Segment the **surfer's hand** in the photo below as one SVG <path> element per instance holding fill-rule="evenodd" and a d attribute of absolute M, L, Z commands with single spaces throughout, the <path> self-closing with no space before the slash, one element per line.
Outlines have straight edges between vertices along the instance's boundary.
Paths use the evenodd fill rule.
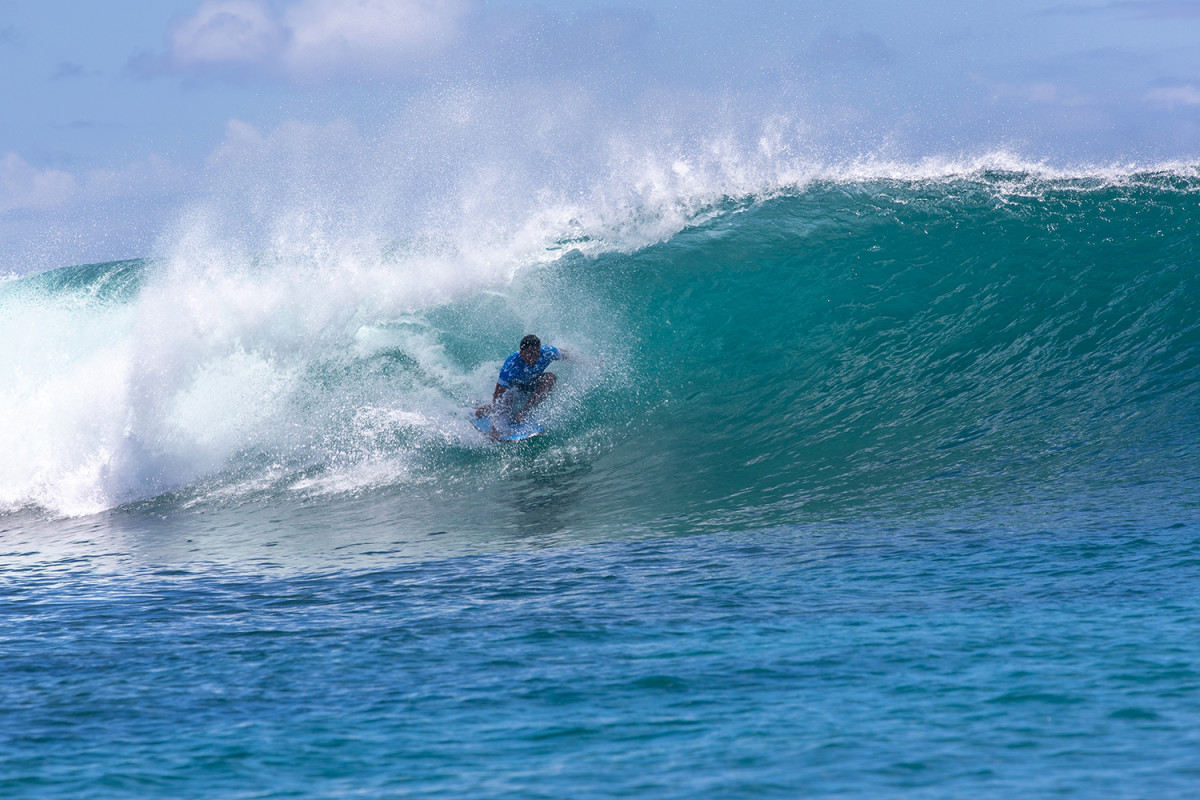
<path fill-rule="evenodd" d="M 475 410 L 475 418 L 481 418 L 487 414 L 491 413 L 492 408 L 490 404 L 484 404 Z"/>

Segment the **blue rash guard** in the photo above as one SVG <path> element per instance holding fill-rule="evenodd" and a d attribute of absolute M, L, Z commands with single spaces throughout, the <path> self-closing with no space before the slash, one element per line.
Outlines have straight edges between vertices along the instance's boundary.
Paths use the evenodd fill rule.
<path fill-rule="evenodd" d="M 521 389 L 532 389 L 533 385 L 542 374 L 552 361 L 561 359 L 561 354 L 558 349 L 550 346 L 542 346 L 540 350 L 540 356 L 533 366 L 528 365 L 521 357 L 519 352 L 515 353 L 508 357 L 501 368 L 497 382 L 501 386 L 507 388 L 511 386 Z"/>

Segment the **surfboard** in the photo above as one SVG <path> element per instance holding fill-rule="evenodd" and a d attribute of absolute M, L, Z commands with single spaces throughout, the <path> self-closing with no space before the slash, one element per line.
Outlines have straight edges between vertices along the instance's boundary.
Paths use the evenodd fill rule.
<path fill-rule="evenodd" d="M 544 433 L 543 427 L 538 423 L 532 420 L 526 420 L 519 424 L 505 424 L 499 421 L 496 425 L 496 434 L 493 438 L 499 441 L 520 441 L 540 435 Z M 493 420 L 489 416 L 479 417 L 472 416 L 472 421 L 476 428 L 486 435 L 492 437 Z"/>

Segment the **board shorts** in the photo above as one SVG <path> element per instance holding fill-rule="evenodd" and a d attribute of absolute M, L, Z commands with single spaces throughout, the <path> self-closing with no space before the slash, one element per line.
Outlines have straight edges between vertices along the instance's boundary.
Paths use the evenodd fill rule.
<path fill-rule="evenodd" d="M 547 374 L 543 372 L 529 382 L 523 382 L 511 381 L 508 389 L 526 393 L 532 393 L 536 388 L 538 382 Z"/>

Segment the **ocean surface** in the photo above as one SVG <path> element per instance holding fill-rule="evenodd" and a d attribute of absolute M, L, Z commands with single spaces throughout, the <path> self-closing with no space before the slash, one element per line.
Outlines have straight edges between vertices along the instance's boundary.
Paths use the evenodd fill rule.
<path fill-rule="evenodd" d="M 59 269 L 0 282 L 0 797 L 41 798 L 736 798 L 1191 797 L 1200 785 L 1200 173 L 1190 166 L 1058 172 L 1032 165 L 956 169 L 843 169 L 751 187 L 643 193 L 643 204 L 551 210 L 526 227 L 451 237 L 425 231 L 378 241 L 282 237 L 283 244 L 243 249 L 195 230 L 158 258 Z M 498 366 L 528 332 L 577 356 L 555 365 L 559 387 L 540 411 L 547 435 L 519 444 L 491 444 L 470 425 L 469 409 L 490 396 Z"/>

